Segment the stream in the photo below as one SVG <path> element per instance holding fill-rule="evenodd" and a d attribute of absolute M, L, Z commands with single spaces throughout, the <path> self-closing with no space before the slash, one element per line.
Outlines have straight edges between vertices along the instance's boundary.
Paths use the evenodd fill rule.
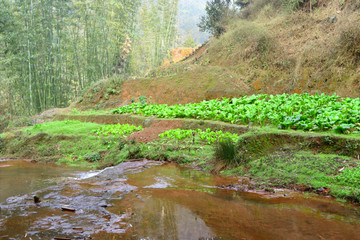
<path fill-rule="evenodd" d="M 140 239 L 148 240 L 163 239 L 197 240 L 234 239 L 319 239 L 360 239 L 360 207 L 349 203 L 340 203 L 331 198 L 280 190 L 275 193 L 267 193 L 259 191 L 235 191 L 225 186 L 240 186 L 244 180 L 239 178 L 215 176 L 201 171 L 169 163 L 150 161 L 125 162 L 117 166 L 98 171 L 87 172 L 46 164 L 38 164 L 22 161 L 0 160 L 0 239 L 24 239 L 28 240 L 45 239 Z M 35 204 L 33 196 L 38 196 L 41 202 Z"/>

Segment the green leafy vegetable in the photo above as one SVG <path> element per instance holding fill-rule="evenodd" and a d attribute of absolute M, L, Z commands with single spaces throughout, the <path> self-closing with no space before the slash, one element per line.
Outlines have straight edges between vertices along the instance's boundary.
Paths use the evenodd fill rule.
<path fill-rule="evenodd" d="M 137 127 L 132 125 L 126 124 L 124 125 L 118 124 L 114 125 L 106 125 L 99 128 L 91 132 L 97 135 L 101 135 L 105 136 L 110 135 L 116 135 L 123 136 L 128 135 L 135 131 L 140 131 L 143 129 L 142 126 Z"/>
<path fill-rule="evenodd" d="M 233 142 L 237 142 L 237 141 L 239 137 L 237 134 L 233 134 L 228 132 L 216 131 L 212 131 L 211 129 L 207 129 L 204 131 L 200 129 L 194 130 L 188 130 L 176 129 L 174 130 L 170 130 L 163 133 L 158 136 L 161 138 L 166 138 L 172 140 L 176 140 L 181 141 L 190 138 L 195 139 L 200 139 L 200 141 L 204 142 L 207 144 L 212 144 L 219 141 L 223 139 L 229 139 L 233 141 Z"/>
<path fill-rule="evenodd" d="M 285 94 L 273 96 L 274 95 L 254 95 L 230 99 L 226 98 L 200 102 L 183 105 L 175 105 L 169 106 L 165 104 L 160 105 L 156 104 L 136 103 L 113 110 L 114 114 L 140 114 L 146 116 L 156 116 L 162 118 L 186 118 L 221 121 L 236 124 L 272 125 L 282 129 L 289 129 L 309 131 L 333 131 L 337 133 L 345 133 L 358 132 L 360 125 L 360 99 L 342 98 L 336 95 L 331 96 L 323 94 L 319 95 L 300 94 L 295 94 L 291 95 Z"/>

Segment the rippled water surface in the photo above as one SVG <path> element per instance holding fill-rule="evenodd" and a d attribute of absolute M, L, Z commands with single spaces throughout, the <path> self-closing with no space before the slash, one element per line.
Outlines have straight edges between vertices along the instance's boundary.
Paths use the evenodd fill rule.
<path fill-rule="evenodd" d="M 72 169 L 68 169 L 63 167 L 47 164 L 32 163 L 28 161 L 13 161 L 3 159 L 5 160 L 0 160 L 0 202 L 4 201 L 9 197 L 14 196 L 20 194 L 25 194 L 33 192 L 55 184 L 60 181 L 64 180 L 68 177 L 72 176 L 76 176 L 78 173 Z"/>
<path fill-rule="evenodd" d="M 295 193 L 279 191 L 277 193 L 247 192 L 228 190 L 221 187 L 231 184 L 242 184 L 240 179 L 215 176 L 195 170 L 161 162 L 142 161 L 125 163 L 98 172 L 82 173 L 51 168 L 41 165 L 30 165 L 20 162 L 12 169 L 7 166 L 13 163 L 0 162 L 0 174 L 9 171 L 6 182 L 0 182 L 1 190 L 6 189 L 8 199 L 1 204 L 0 239 L 51 239 L 57 237 L 65 237 L 72 239 L 239 239 L 360 239 L 360 209 L 355 205 L 339 203 L 326 197 L 311 197 Z M 26 168 L 30 171 L 37 171 L 40 175 L 31 180 L 36 187 L 26 190 L 24 195 L 12 197 L 10 189 L 18 183 L 24 182 Z M 35 193 L 41 198 L 41 204 L 34 204 L 30 190 L 40 190 Z M 41 185 L 44 179 L 48 182 L 50 178 L 53 185 Z M 16 169 L 24 176 L 16 179 Z M 59 182 L 59 176 L 67 177 Z"/>

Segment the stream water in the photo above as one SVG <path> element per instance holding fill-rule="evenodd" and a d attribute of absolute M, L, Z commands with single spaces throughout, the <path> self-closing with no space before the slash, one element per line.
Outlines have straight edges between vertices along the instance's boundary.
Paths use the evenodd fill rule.
<path fill-rule="evenodd" d="M 214 176 L 203 172 L 166 163 L 149 161 L 129 162 L 97 172 L 82 172 L 46 165 L 29 163 L 22 161 L 0 161 L 0 239 L 150 239 L 195 239 L 339 239 L 360 239 L 360 208 L 355 205 L 337 202 L 329 198 L 282 191 L 274 193 L 236 191 L 224 188 L 224 186 L 241 185 L 242 179 Z M 40 197 L 41 202 L 35 205 L 33 195 Z"/>

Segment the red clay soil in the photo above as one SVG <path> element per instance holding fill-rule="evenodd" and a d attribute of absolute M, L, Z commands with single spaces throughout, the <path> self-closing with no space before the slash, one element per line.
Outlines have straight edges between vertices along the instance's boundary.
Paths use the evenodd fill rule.
<path fill-rule="evenodd" d="M 169 121 L 165 122 L 164 121 L 160 122 L 155 122 L 150 126 L 139 132 L 136 132 L 129 136 L 129 139 L 133 139 L 137 142 L 147 143 L 152 141 L 158 138 L 158 135 L 166 131 L 173 129 L 177 129 L 181 127 L 182 126 L 181 122 L 177 121 Z"/>

